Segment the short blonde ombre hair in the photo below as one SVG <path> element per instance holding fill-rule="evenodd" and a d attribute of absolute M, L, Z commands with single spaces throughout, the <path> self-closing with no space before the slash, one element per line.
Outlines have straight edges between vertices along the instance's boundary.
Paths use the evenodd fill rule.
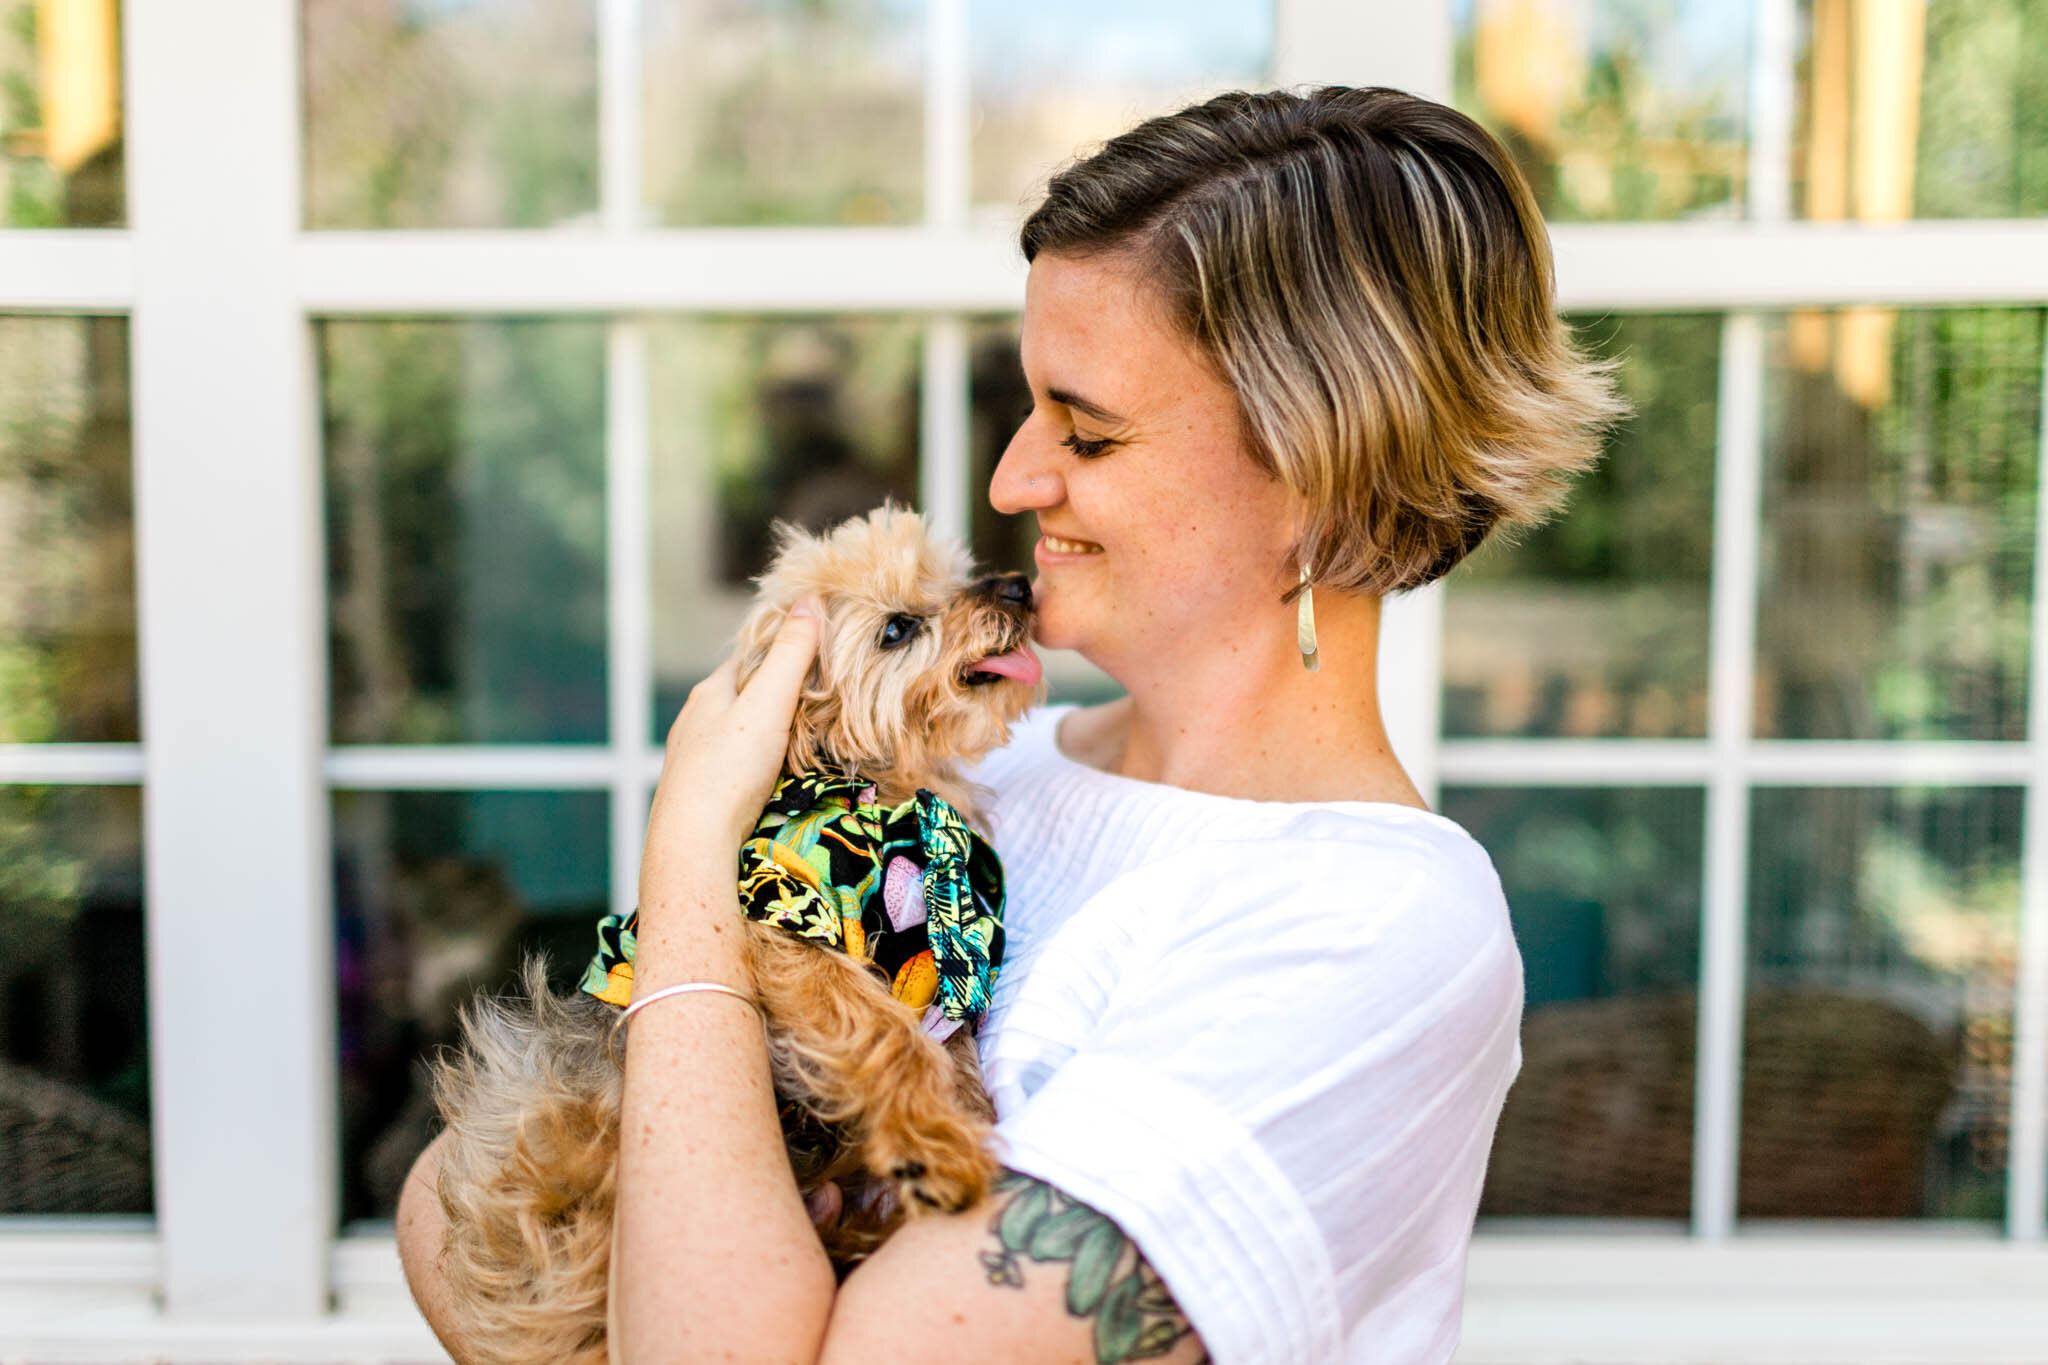
<path fill-rule="evenodd" d="M 1613 388 L 1614 362 L 1582 355 L 1554 307 L 1555 279 L 1547 232 L 1529 187 L 1499 143 L 1468 116 L 1398 89 L 1335 87 L 1229 93 L 1141 123 L 1056 173 L 1020 232 L 1024 257 L 1127 254 L 1162 293 L 1175 325 L 1237 394 L 1246 446 L 1260 466 L 1285 483 L 1300 508 L 1291 556 L 1315 584 L 1377 595 L 1419 587 L 1447 573 L 1497 528 L 1536 525 L 1564 503 L 1569 478 L 1597 461 L 1606 429 L 1630 412 Z"/>

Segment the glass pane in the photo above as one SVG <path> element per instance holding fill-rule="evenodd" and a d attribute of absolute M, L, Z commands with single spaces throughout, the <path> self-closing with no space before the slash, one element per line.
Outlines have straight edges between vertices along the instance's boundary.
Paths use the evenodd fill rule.
<path fill-rule="evenodd" d="M 1595 353 L 1624 356 L 1621 385 L 1636 416 L 1610 439 L 1602 462 L 1577 480 L 1564 513 L 1514 543 L 1493 536 L 1446 580 L 1442 728 L 1446 736 L 1695 737 L 1705 735 L 1720 318 L 1708 315 L 1627 315 L 1580 320 L 1580 337 Z"/>
<path fill-rule="evenodd" d="M 656 700 L 651 735 L 660 744 L 694 683 L 710 672 L 728 651 L 770 553 L 769 525 L 778 518 L 817 530 L 893 499 L 908 506 L 917 504 L 921 326 L 915 318 L 673 318 L 648 327 L 653 548 L 653 641 Z"/>
<path fill-rule="evenodd" d="M 0 317 L 0 567 L 0 742 L 135 742 L 139 737 L 135 564 L 126 320 L 118 317 Z"/>
<path fill-rule="evenodd" d="M 1704 798 L 1697 789 L 1479 788 L 1446 788 L 1439 808 L 1487 847 L 1502 878 L 1525 971 L 1524 1066 L 1506 1100 L 1489 1163 L 1480 1212 L 1488 1216 L 1584 1216 L 1684 1219 L 1690 1212 Z"/>
<path fill-rule="evenodd" d="M 333 737 L 335 743 L 602 742 L 606 733 L 605 637 L 604 325 L 598 321 L 331 321 L 318 324 L 324 405 Z"/>
<path fill-rule="evenodd" d="M 1781 789 L 1753 793 L 1749 946 L 1738 1213 L 1744 1218 L 2003 1218 L 2023 801 L 2019 788 L 1957 790 Z"/>
<path fill-rule="evenodd" d="M 645 196 L 656 223 L 673 225 L 908 224 L 923 218 L 925 0 L 820 0 L 739 5 L 726 0 L 643 3 L 643 83 Z"/>
<path fill-rule="evenodd" d="M 153 1212 L 139 787 L 0 786 L 0 1214 Z"/>
<path fill-rule="evenodd" d="M 1749 62 L 1753 6 L 1715 0 L 1453 0 L 1455 35 L 1454 104 L 1490 129 L 1511 152 L 1534 190 L 1545 216 L 1555 221 L 1739 218 L 1746 200 Z"/>
<path fill-rule="evenodd" d="M 1943 0 L 1937 4 L 1881 4 L 1839 0 L 1801 0 L 1793 192 L 1799 216 L 1819 220 L 1890 221 L 1909 218 L 2019 217 L 2048 214 L 2048 0 Z"/>
<path fill-rule="evenodd" d="M 124 141 L 119 7 L 115 0 L 0 0 L 0 193 L 0 228 L 122 226 L 125 221 Z"/>
<path fill-rule="evenodd" d="M 970 0 L 973 196 L 975 218 L 986 226 L 1007 230 L 1019 224 L 1050 174 L 1089 144 L 1110 138 L 1151 115 L 1170 112 L 1224 90 L 1264 86 L 1272 59 L 1274 12 L 1272 0 L 1139 0 L 1109 6 L 1061 0 L 1051 4 L 1021 5 L 1000 0 Z"/>
<path fill-rule="evenodd" d="M 1013 435 L 1028 415 L 1032 399 L 1022 371 L 1019 350 L 1020 318 L 1009 316 L 972 320 L 969 325 L 970 371 L 971 547 L 978 562 L 990 572 L 1021 572 L 1036 577 L 1034 550 L 1039 531 L 1035 515 L 1004 516 L 993 509 L 987 495 L 996 466 Z M 1124 693 L 1115 682 L 1073 651 L 1038 649 L 1045 667 L 1048 702 L 1088 704 L 1115 699 Z"/>
<path fill-rule="evenodd" d="M 319 228 L 532 227 L 594 220 L 598 200 L 595 0 L 302 0 L 305 97 L 305 195 L 308 226 Z"/>
<path fill-rule="evenodd" d="M 2020 739 L 2024 734 L 2036 476 L 2040 439 L 2044 312 L 2040 310 L 1851 310 L 1779 318 L 1770 331 L 1756 682 L 1758 734 L 1787 738 Z"/>
<path fill-rule="evenodd" d="M 440 1126 L 426 1081 L 425 1058 L 457 1041 L 457 1008 L 479 989 L 501 993 L 511 989 L 523 954 L 545 952 L 552 984 L 559 992 L 573 988 L 594 949 L 596 921 L 609 910 L 607 794 L 600 792 L 334 792 L 333 799 L 344 1220 L 391 1217 L 409 1165 Z"/>

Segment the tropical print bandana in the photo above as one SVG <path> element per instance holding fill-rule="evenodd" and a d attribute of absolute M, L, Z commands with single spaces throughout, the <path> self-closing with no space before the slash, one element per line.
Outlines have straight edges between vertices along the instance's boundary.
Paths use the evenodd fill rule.
<path fill-rule="evenodd" d="M 896 999 L 925 1013 L 926 1029 L 943 1034 L 986 1011 L 1003 953 L 1003 874 L 996 854 L 950 804 L 925 789 L 898 806 L 879 805 L 873 784 L 852 773 L 810 772 L 783 776 L 739 858 L 739 901 L 745 915 L 844 952 L 883 975 Z M 599 946 L 579 988 L 617 1007 L 630 1003 L 637 910 L 625 916 L 608 915 L 598 925 Z"/>

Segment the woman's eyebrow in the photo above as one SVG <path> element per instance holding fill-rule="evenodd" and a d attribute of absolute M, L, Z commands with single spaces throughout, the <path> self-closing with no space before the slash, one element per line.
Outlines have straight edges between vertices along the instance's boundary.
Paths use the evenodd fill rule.
<path fill-rule="evenodd" d="M 1120 424 L 1124 419 L 1117 414 L 1079 395 L 1057 387 L 1048 387 L 1047 394 L 1051 400 L 1076 410 L 1098 421 L 1110 424 Z"/>

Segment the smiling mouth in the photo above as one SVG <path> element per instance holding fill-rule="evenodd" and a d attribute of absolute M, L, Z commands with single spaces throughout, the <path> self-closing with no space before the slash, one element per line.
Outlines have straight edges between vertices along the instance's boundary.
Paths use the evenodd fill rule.
<path fill-rule="evenodd" d="M 1060 554 L 1081 554 L 1102 553 L 1102 547 L 1094 543 L 1080 540 L 1072 540 L 1042 532 L 1042 537 L 1048 550 Z"/>

